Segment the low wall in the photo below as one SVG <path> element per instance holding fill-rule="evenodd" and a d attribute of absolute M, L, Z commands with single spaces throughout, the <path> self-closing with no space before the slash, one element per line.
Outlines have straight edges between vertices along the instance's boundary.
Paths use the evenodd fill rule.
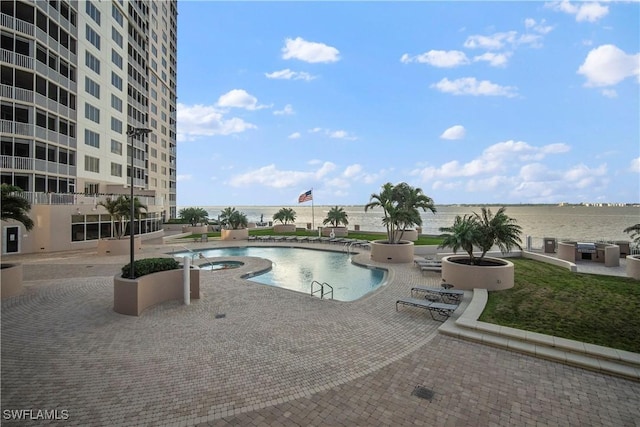
<path fill-rule="evenodd" d="M 569 261 L 567 262 L 575 263 L 576 259 L 576 242 L 558 242 L 557 247 L 557 257 L 562 260 Z"/>
<path fill-rule="evenodd" d="M 628 255 L 626 258 L 626 274 L 627 276 L 636 280 L 640 280 L 640 255 Z"/>
<path fill-rule="evenodd" d="M 0 297 L 2 299 L 17 295 L 21 293 L 23 288 L 23 268 L 22 264 L 2 264 L 2 268 L 0 270 Z"/>
<path fill-rule="evenodd" d="M 107 255 L 125 255 L 130 253 L 130 236 L 125 236 L 120 239 L 102 239 L 98 241 L 97 248 L 97 254 L 102 256 Z M 136 251 L 142 250 L 142 238 L 137 234 L 134 238 L 134 247 Z"/>
<path fill-rule="evenodd" d="M 114 277 L 114 311 L 121 314 L 139 316 L 145 309 L 167 301 L 184 299 L 183 282 L 184 269 L 177 269 L 154 273 L 134 279 L 124 278 L 119 274 Z M 193 267 L 190 271 L 190 299 L 199 299 L 199 284 L 200 270 Z"/>
<path fill-rule="evenodd" d="M 296 232 L 296 225 L 294 224 L 277 224 L 273 226 L 273 232 L 276 233 L 285 233 Z"/>
<path fill-rule="evenodd" d="M 522 257 L 525 258 L 531 259 L 542 262 L 566 268 L 573 272 L 577 272 L 577 268 L 576 264 L 571 262 L 560 259 L 554 257 L 526 251 L 522 251 Z"/>
<path fill-rule="evenodd" d="M 230 229 L 231 230 L 225 229 L 221 230 L 221 241 L 244 240 L 248 240 L 248 229 L 246 228 L 244 229 L 236 229 L 238 230 Z"/>
<path fill-rule="evenodd" d="M 321 232 L 322 236 L 326 237 L 330 237 L 332 230 L 333 232 L 335 237 L 344 237 L 348 236 L 348 231 L 347 227 L 322 227 L 322 231 Z"/>

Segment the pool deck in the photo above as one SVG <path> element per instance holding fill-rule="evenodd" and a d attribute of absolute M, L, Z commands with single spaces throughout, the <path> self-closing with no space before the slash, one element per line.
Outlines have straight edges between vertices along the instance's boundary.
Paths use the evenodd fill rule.
<path fill-rule="evenodd" d="M 383 265 L 389 268 L 389 283 L 356 302 L 329 301 L 240 279 L 246 271 L 264 268 L 264 260 L 249 258 L 243 268 L 201 272 L 201 298 L 186 306 L 176 301 L 151 308 L 137 318 L 113 313 L 113 277 L 128 260 L 128 256 L 102 257 L 87 251 L 5 257 L 24 264 L 25 291 L 21 295 L 2 300 L 1 334 L 1 409 L 67 410 L 70 418 L 59 425 L 156 425 L 329 426 L 418 425 L 437 426 L 540 425 L 581 426 L 591 425 L 640 426 L 640 382 L 600 373 L 437 333 L 442 323 L 433 320 L 424 310 L 404 307 L 396 311 L 393 304 L 400 297 L 409 297 L 412 285 L 439 286 L 440 276 L 434 273 L 423 274 L 411 264 Z M 137 258 L 184 250 L 181 245 L 145 245 Z M 192 249 L 248 244 L 213 241 L 181 244 Z M 418 385 L 434 392 L 429 400 L 411 394 Z M 339 246 L 314 243 L 294 246 L 340 250 Z M 356 260 L 369 263 L 367 251 L 361 251 Z M 253 241 L 249 244 L 282 246 L 290 243 L 261 244 Z M 42 421 L 22 422 L 15 424 L 40 425 Z"/>

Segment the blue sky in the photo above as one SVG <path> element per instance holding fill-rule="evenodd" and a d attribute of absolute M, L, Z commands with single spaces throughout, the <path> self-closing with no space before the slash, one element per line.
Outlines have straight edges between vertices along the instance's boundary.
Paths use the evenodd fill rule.
<path fill-rule="evenodd" d="M 315 204 L 332 205 L 366 204 L 385 182 L 406 182 L 420 188 L 438 204 L 477 203 L 640 202 L 640 2 L 225 2 L 179 1 L 178 48 L 178 206 L 296 205 L 299 194 L 313 188 Z"/>

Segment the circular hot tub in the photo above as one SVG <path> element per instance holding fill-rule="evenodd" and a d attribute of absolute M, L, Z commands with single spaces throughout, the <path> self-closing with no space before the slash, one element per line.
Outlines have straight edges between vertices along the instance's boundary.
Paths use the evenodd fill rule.
<path fill-rule="evenodd" d="M 198 265 L 201 270 L 221 270 L 232 269 L 237 268 L 244 265 L 244 263 L 240 261 L 218 261 L 214 262 L 210 262 Z"/>

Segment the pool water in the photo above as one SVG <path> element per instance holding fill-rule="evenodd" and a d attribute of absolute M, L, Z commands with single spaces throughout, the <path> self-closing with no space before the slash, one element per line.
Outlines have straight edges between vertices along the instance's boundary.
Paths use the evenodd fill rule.
<path fill-rule="evenodd" d="M 354 301 L 376 289 L 383 283 L 385 276 L 385 271 L 380 269 L 361 267 L 351 263 L 349 256 L 345 253 L 299 248 L 257 247 L 236 247 L 232 248 L 207 249 L 200 251 L 205 258 L 215 263 L 215 257 L 244 256 L 265 258 L 272 261 L 272 270 L 247 279 L 252 281 L 267 285 L 279 287 L 310 294 L 311 290 L 311 284 L 314 280 L 322 283 L 326 283 L 333 287 L 333 299 L 341 301 Z M 186 254 L 173 254 L 179 256 Z M 314 290 L 319 288 L 315 285 Z M 325 286 L 325 295 L 327 291 Z"/>

